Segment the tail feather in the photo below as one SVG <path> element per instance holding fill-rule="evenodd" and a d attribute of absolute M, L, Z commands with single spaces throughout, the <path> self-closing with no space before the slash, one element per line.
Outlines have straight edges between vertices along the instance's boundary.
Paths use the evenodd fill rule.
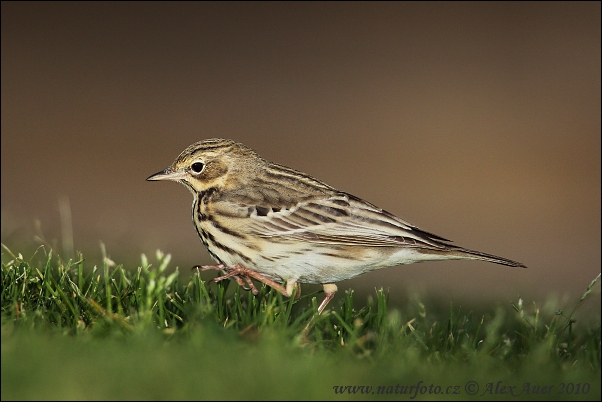
<path fill-rule="evenodd" d="M 459 248 L 455 251 L 466 255 L 467 258 L 478 260 L 486 261 L 494 263 L 508 266 L 515 267 L 527 268 L 526 265 L 516 261 L 493 255 L 473 250 L 466 249 L 462 248 Z"/>

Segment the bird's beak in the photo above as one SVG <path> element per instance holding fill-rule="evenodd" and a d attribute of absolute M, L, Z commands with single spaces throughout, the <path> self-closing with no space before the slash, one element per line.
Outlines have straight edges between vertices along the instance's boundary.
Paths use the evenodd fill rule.
<path fill-rule="evenodd" d="M 170 167 L 169 167 L 164 170 L 156 173 L 152 175 L 146 179 L 147 181 L 168 180 L 176 181 L 181 180 L 185 177 L 185 173 L 180 171 L 174 170 Z"/>

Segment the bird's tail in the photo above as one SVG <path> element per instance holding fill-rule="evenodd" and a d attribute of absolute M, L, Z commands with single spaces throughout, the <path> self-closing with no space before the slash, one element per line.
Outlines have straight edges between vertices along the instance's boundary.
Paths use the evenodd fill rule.
<path fill-rule="evenodd" d="M 458 248 L 453 252 L 459 255 L 463 255 L 465 259 L 466 258 L 470 259 L 486 261 L 494 263 L 513 267 L 517 267 L 526 268 L 526 266 L 522 263 L 501 257 L 477 251 L 462 248 Z"/>

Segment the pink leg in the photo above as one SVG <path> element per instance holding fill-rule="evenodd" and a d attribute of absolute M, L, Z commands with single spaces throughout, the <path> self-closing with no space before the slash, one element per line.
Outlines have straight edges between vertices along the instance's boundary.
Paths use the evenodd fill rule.
<path fill-rule="evenodd" d="M 245 284 L 241 276 L 236 273 L 232 274 L 231 272 L 219 277 L 212 280 L 214 282 L 218 282 L 229 277 L 234 277 L 240 287 L 241 287 L 245 290 L 251 290 L 254 295 L 260 294 L 259 292 L 252 282 L 247 276 L 243 277 L 247 280 L 248 288 Z M 214 270 L 227 271 L 229 267 L 227 267 L 222 264 L 217 265 L 197 265 L 192 268 L 201 270 L 199 271 Z"/>
<path fill-rule="evenodd" d="M 334 284 L 324 284 L 323 287 L 325 293 L 325 297 L 318 308 L 318 312 L 320 315 L 326 306 L 334 296 L 336 292 L 338 289 L 336 285 Z"/>
<path fill-rule="evenodd" d="M 286 297 L 290 297 L 291 295 L 290 291 L 282 285 L 259 273 L 248 268 L 238 265 L 234 267 L 227 267 L 222 264 L 217 265 L 208 265 L 200 266 L 200 265 L 193 267 L 202 271 L 211 270 L 218 270 L 227 271 L 227 273 L 211 280 L 211 282 L 218 282 L 233 277 L 237 280 L 237 283 L 246 289 L 242 280 L 243 277 L 247 282 L 253 294 L 257 295 L 259 292 L 252 282 L 251 278 L 252 278 L 273 288 L 282 293 Z"/>
<path fill-rule="evenodd" d="M 326 306 L 334 296 L 338 288 L 335 284 L 330 283 L 328 284 L 322 284 L 325 293 L 325 297 L 321 303 L 318 308 L 318 314 L 322 313 Z M 305 344 L 309 342 L 307 336 L 311 328 L 313 327 L 315 319 L 314 315 L 301 333 L 302 337 L 302 343 Z"/>
<path fill-rule="evenodd" d="M 235 278 L 241 287 L 245 290 L 251 290 L 254 295 L 259 295 L 259 291 L 255 286 L 251 279 L 252 278 L 247 277 L 243 278 L 246 280 L 248 286 L 244 286 L 244 283 L 241 277 L 235 277 Z"/>

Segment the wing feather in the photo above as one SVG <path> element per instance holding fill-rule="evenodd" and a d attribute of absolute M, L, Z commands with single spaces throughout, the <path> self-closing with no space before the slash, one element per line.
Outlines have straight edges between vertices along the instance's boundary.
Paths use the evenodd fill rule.
<path fill-rule="evenodd" d="M 442 242 L 448 240 L 424 231 L 365 201 L 345 193 L 338 193 L 327 197 L 310 199 L 287 208 L 262 205 L 258 209 L 268 213 L 250 213 L 251 222 L 249 228 L 256 236 L 268 239 L 295 240 L 343 246 L 350 245 L 360 245 L 380 247 L 396 247 L 403 246 L 441 249 L 450 246 Z"/>

